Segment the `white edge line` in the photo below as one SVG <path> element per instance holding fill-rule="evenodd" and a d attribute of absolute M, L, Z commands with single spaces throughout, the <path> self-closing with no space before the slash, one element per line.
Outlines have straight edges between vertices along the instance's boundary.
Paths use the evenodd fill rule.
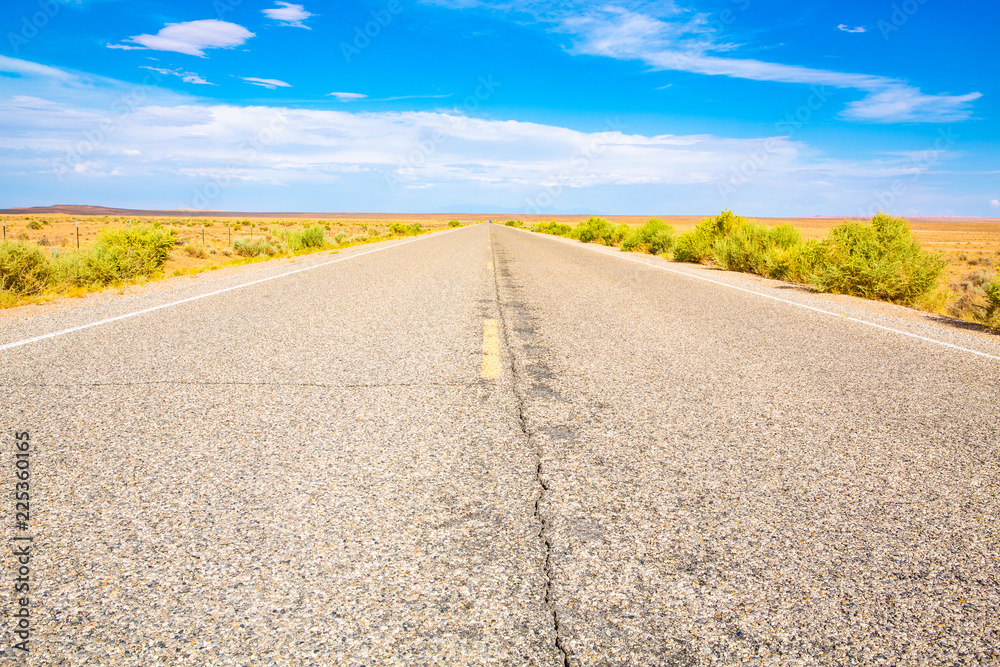
<path fill-rule="evenodd" d="M 441 232 L 428 234 L 409 240 L 328 261 L 276 275 L 233 286 L 168 303 L 70 328 L 6 344 L 0 346 L 0 351 L 6 350 L 53 338 L 93 327 L 103 325 L 191 302 L 293 275 L 337 263 L 357 258 L 369 254 L 386 250 L 429 238 L 457 231 L 459 229 L 448 229 Z"/>
<path fill-rule="evenodd" d="M 868 326 L 979 356 L 1000 361 L 1000 356 L 993 355 L 957 345 L 877 324 L 864 320 L 796 302 L 709 278 L 691 274 L 687 272 L 655 264 L 636 258 L 630 257 L 621 251 L 615 252 L 602 250 L 602 246 L 595 246 L 550 235 L 519 228 L 511 227 L 529 234 L 548 238 L 554 241 L 596 252 L 646 266 L 651 268 L 658 269 L 755 295 L 801 308 L 862 324 Z"/>

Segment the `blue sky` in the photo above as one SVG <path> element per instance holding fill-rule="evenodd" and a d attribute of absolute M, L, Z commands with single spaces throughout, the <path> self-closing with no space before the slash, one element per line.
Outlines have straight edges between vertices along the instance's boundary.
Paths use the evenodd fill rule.
<path fill-rule="evenodd" d="M 1000 216 L 1000 131 L 996 69 L 1000 51 L 995 35 L 1000 5 L 985 3 L 730 0 L 561 2 L 538 0 L 378 0 L 371 2 L 281 2 L 257 0 L 8 0 L 0 12 L 0 207 L 77 203 L 126 207 L 288 211 L 708 214 L 727 207 L 748 216 L 867 215 L 878 209 L 904 215 Z"/>

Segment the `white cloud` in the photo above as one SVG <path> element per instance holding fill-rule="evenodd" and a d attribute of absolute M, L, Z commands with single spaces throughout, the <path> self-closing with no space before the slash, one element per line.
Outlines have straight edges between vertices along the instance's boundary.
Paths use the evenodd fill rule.
<path fill-rule="evenodd" d="M 72 75 L 60 69 L 32 62 L 0 55 L 0 72 L 14 74 L 21 76 L 37 76 L 65 80 L 71 79 Z"/>
<path fill-rule="evenodd" d="M 859 26 L 851 28 L 845 24 L 839 24 L 837 27 L 838 30 L 849 33 L 864 33 L 868 30 L 863 26 Z"/>
<path fill-rule="evenodd" d="M 333 92 L 328 94 L 329 96 L 333 96 L 339 101 L 353 101 L 363 99 L 367 97 L 367 95 L 358 93 L 344 92 Z"/>
<path fill-rule="evenodd" d="M 903 80 L 877 75 L 844 72 L 718 55 L 736 50 L 738 45 L 718 41 L 712 32 L 707 16 L 687 11 L 669 1 L 621 0 L 614 6 L 575 6 L 572 11 L 564 8 L 565 4 L 539 0 L 436 0 L 437 4 L 457 8 L 475 5 L 491 7 L 498 10 L 526 12 L 555 32 L 569 35 L 572 41 L 570 53 L 642 62 L 657 70 L 671 70 L 752 80 L 821 86 L 862 91 L 867 97 L 851 104 L 840 116 L 846 120 L 887 123 L 894 122 L 950 122 L 968 119 L 972 115 L 971 102 L 980 97 L 981 93 L 927 95 Z"/>
<path fill-rule="evenodd" d="M 188 72 L 185 72 L 180 75 L 183 81 L 187 83 L 202 85 L 215 85 L 206 80 L 197 74 Z"/>
<path fill-rule="evenodd" d="M 288 2 L 278 1 L 275 8 L 262 9 L 262 12 L 269 18 L 276 21 L 285 26 L 309 29 L 311 28 L 303 23 L 305 20 L 314 15 L 304 9 L 304 5 L 292 4 Z"/>
<path fill-rule="evenodd" d="M 181 23 L 168 24 L 155 35 L 143 34 L 130 37 L 127 41 L 132 44 L 108 44 L 109 48 L 130 50 L 137 49 L 145 49 L 176 52 L 184 54 L 205 57 L 205 49 L 214 48 L 231 48 L 241 45 L 255 35 L 241 25 L 214 19 L 207 19 Z"/>
<path fill-rule="evenodd" d="M 732 137 L 709 135 L 641 134 L 610 128 L 586 132 L 555 125 L 473 118 L 452 112 L 347 112 L 342 110 L 213 104 L 147 84 L 142 100 L 133 104 L 135 84 L 86 78 L 87 95 L 76 81 L 27 78 L 7 79 L 0 95 L 0 112 L 5 131 L 0 134 L 0 181 L 11 194 L 30 184 L 59 188 L 67 197 L 120 199 L 127 190 L 138 204 L 191 208 L 195 191 L 206 183 L 232 184 L 212 208 L 307 206 L 317 211 L 349 200 L 352 211 L 386 205 L 395 210 L 432 210 L 451 204 L 499 205 L 520 210 L 542 192 L 559 194 L 554 207 L 640 213 L 676 209 L 709 211 L 727 204 L 752 214 L 755 208 L 788 213 L 791 202 L 797 214 L 844 214 L 869 204 L 874 184 L 926 174 L 925 179 L 938 179 L 943 171 L 911 153 L 885 154 L 876 159 L 830 159 L 805 143 L 784 137 Z M 730 182 L 737 170 L 752 174 L 729 204 L 720 200 L 719 182 Z M 933 188 L 911 189 L 914 198 Z M 941 163 L 955 156 L 934 153 Z"/>
<path fill-rule="evenodd" d="M 989 202 L 992 207 L 996 208 L 1000 208 L 1000 201 L 996 197 Z"/>
<path fill-rule="evenodd" d="M 153 71 L 163 75 L 170 75 L 177 76 L 187 83 L 203 85 L 214 85 L 197 74 L 178 69 L 179 70 L 173 70 L 142 65 L 141 68 Z"/>
<path fill-rule="evenodd" d="M 246 82 L 269 89 L 275 89 L 279 87 L 291 87 L 291 85 L 283 81 L 275 79 L 266 79 L 254 77 L 240 77 Z"/>
<path fill-rule="evenodd" d="M 981 93 L 971 93 L 959 96 L 945 95 L 927 95 L 912 87 L 901 84 L 892 84 L 879 91 L 871 92 L 866 98 L 848 104 L 840 117 L 851 120 L 885 123 L 906 122 L 955 122 L 967 119 L 971 114 L 970 102 L 982 97 Z"/>
<path fill-rule="evenodd" d="M 100 173 L 112 174 L 125 150 L 129 152 L 128 174 L 153 178 L 200 177 L 224 173 L 249 139 L 267 134 L 274 138 L 232 175 L 236 180 L 291 183 L 320 182 L 358 172 L 396 180 L 406 188 L 466 183 L 484 187 L 533 189 L 550 186 L 569 189 L 641 185 L 700 185 L 715 191 L 715 184 L 752 156 L 766 151 L 768 159 L 755 170 L 755 182 L 775 184 L 797 179 L 820 180 L 842 184 L 842 178 L 892 177 L 912 173 L 912 162 L 904 155 L 869 163 L 834 161 L 815 156 L 804 144 L 782 137 L 735 138 L 706 135 L 632 135 L 618 129 L 590 132 L 537 123 L 478 119 L 452 113 L 428 112 L 351 113 L 342 111 L 259 106 L 207 105 L 188 101 L 176 104 L 151 103 L 114 118 L 115 131 L 88 152 L 84 174 L 96 173 L 91 165 L 101 165 Z M 13 131 L 0 139 L 0 150 L 16 149 L 33 158 L 63 159 L 67 149 L 79 141 L 80 128 L 99 127 L 109 113 L 105 107 L 81 110 L 72 99 L 60 103 L 32 98 L 0 99 L 0 115 Z"/>

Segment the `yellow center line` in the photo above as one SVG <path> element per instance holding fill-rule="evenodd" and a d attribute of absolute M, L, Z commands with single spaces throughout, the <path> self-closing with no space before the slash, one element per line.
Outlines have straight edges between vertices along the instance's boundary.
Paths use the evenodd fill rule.
<path fill-rule="evenodd" d="M 498 321 L 495 319 L 489 319 L 484 322 L 484 328 L 482 354 L 482 376 L 487 379 L 495 379 L 499 378 L 501 374 L 500 353 L 500 342 Z"/>
<path fill-rule="evenodd" d="M 494 270 L 493 269 L 493 263 L 491 262 L 487 262 L 487 269 L 490 271 Z"/>

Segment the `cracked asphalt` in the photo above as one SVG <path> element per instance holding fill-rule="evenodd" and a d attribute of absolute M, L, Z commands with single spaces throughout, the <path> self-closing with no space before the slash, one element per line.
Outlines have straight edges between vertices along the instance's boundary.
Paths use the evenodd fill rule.
<path fill-rule="evenodd" d="M 844 298 L 833 300 L 757 279 L 597 249 L 494 225 L 478 225 L 443 233 L 177 279 L 120 295 L 111 293 L 0 317 L 0 346 L 272 277 L 264 282 L 0 351 L 4 542 L 13 545 L 13 432 L 31 433 L 31 653 L 13 649 L 15 559 L 4 550 L 1 658 L 36 665 L 951 665 L 1000 664 L 1000 538 L 998 533 L 1000 361 L 861 324 L 850 317 L 1000 357 L 998 341 Z M 717 283 L 659 270 L 665 265 Z"/>

